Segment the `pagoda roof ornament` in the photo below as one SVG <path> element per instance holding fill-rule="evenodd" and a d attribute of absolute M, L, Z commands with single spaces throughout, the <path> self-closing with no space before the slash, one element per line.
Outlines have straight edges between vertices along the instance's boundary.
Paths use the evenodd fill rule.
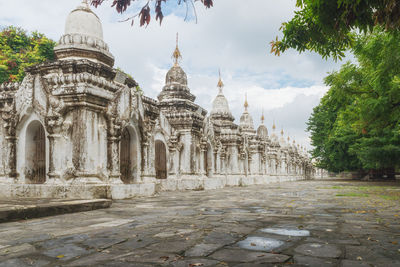
<path fill-rule="evenodd" d="M 174 61 L 174 66 L 178 66 L 179 64 L 179 62 L 182 58 L 181 52 L 180 52 L 178 44 L 179 40 L 179 35 L 177 32 L 176 39 L 176 47 L 174 52 L 173 53 L 172 58 L 173 56 L 175 63 Z"/>
<path fill-rule="evenodd" d="M 247 113 L 249 105 L 247 99 L 247 93 L 245 93 L 245 103 L 244 104 L 245 110 Z"/>
<path fill-rule="evenodd" d="M 281 134 L 283 137 L 284 135 L 284 131 L 282 127 Z"/>
<path fill-rule="evenodd" d="M 219 69 L 219 80 L 217 86 L 219 89 L 219 93 L 222 94 L 222 90 L 224 86 L 224 84 L 221 77 L 221 73 Z"/>
<path fill-rule="evenodd" d="M 262 109 L 261 123 L 263 125 L 265 120 L 264 113 L 264 109 Z"/>
<path fill-rule="evenodd" d="M 272 129 L 275 131 L 276 127 L 275 122 L 274 120 L 273 123 Z"/>

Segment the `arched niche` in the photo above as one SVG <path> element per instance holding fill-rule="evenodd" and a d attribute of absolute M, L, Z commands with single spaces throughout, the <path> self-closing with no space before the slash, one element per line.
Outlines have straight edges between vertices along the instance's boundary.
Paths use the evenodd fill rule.
<path fill-rule="evenodd" d="M 35 120 L 30 122 L 26 129 L 25 140 L 25 168 L 24 173 L 26 181 L 27 182 L 35 184 L 41 184 L 45 183 L 46 179 L 46 139 L 45 130 L 41 122 Z"/>
<path fill-rule="evenodd" d="M 123 183 L 128 184 L 132 183 L 138 179 L 140 166 L 139 139 L 137 133 L 133 127 L 128 126 L 123 129 L 121 133 L 120 150 L 120 167 L 121 179 Z"/>
<path fill-rule="evenodd" d="M 156 178 L 159 179 L 167 179 L 167 151 L 166 146 L 164 142 L 160 140 L 155 140 L 155 164 Z"/>

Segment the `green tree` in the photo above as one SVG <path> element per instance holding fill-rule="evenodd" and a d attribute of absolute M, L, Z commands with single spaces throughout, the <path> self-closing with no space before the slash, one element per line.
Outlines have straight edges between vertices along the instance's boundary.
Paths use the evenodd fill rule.
<path fill-rule="evenodd" d="M 355 39 L 355 31 L 366 33 L 372 32 L 374 26 L 379 25 L 389 32 L 397 32 L 400 28 L 400 4 L 398 0 L 297 0 L 296 6 L 301 9 L 295 12 L 294 17 L 288 22 L 283 23 L 281 29 L 283 33 L 283 38 L 271 42 L 272 52 L 278 55 L 290 48 L 295 49 L 300 52 L 307 50 L 317 52 L 325 58 L 332 57 L 336 60 L 342 58 L 346 50 L 353 47 Z"/>
<path fill-rule="evenodd" d="M 45 37 L 44 35 L 37 32 L 30 34 L 20 28 L 12 27 L 13 26 L 3 29 L 0 33 L 0 83 L 22 81 L 25 75 L 25 68 L 48 60 L 53 60 L 55 56 L 54 51 L 55 42 Z"/>
<path fill-rule="evenodd" d="M 363 169 L 370 170 L 392 170 L 400 166 L 400 49 L 399 45 L 400 39 L 400 33 L 394 32 L 386 32 L 380 27 L 376 27 L 370 35 L 360 35 L 356 38 L 353 51 L 359 64 L 346 63 L 340 70 L 329 75 L 324 82 L 331 88 L 313 112 L 308 123 L 312 141 L 315 148 L 311 153 L 320 166 L 335 171 Z"/>
<path fill-rule="evenodd" d="M 314 147 L 311 153 L 313 158 L 317 159 L 317 165 L 322 168 L 335 172 L 340 172 L 346 170 L 358 170 L 361 165 L 357 157 L 353 154 L 349 153 L 349 147 L 356 140 L 357 135 L 343 123 L 343 113 L 354 101 L 353 94 L 351 93 L 356 85 L 355 79 L 358 74 L 354 65 L 346 63 L 339 72 L 334 72 L 325 78 L 325 84 L 331 88 L 322 99 L 319 105 L 315 107 L 308 123 L 308 129 L 311 133 L 311 140 Z"/>

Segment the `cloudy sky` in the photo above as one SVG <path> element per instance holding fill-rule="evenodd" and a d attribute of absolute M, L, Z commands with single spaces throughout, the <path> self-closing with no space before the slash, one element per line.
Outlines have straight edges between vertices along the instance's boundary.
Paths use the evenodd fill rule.
<path fill-rule="evenodd" d="M 138 6 L 133 5 L 127 14 L 119 15 L 110 7 L 112 0 L 107 1 L 95 11 L 103 21 L 104 37 L 116 59 L 116 65 L 134 77 L 139 83 L 147 96 L 155 98 L 163 87 L 165 75 L 172 64 L 171 56 L 175 46 L 176 33 L 179 32 L 180 39 L 179 44 L 183 57 L 181 65 L 188 75 L 190 89 L 197 97 L 196 102 L 210 111 L 212 101 L 217 93 L 218 69 L 220 68 L 225 86 L 224 91 L 237 122 L 243 110 L 244 96 L 247 91 L 250 108 L 256 127 L 260 124 L 261 113 L 264 108 L 266 119 L 266 125 L 270 132 L 274 119 L 279 130 L 283 127 L 285 133 L 295 137 L 297 142 L 309 147 L 308 133 L 305 132 L 307 121 L 312 109 L 327 90 L 322 81 L 327 73 L 339 68 L 343 62 L 336 63 L 330 60 L 324 60 L 318 55 L 311 53 L 299 54 L 295 51 L 289 51 L 279 57 L 270 54 L 269 42 L 280 35 L 279 30 L 281 23 L 290 19 L 295 11 L 295 0 L 214 0 L 214 7 L 207 10 L 199 3 L 195 3 L 198 20 L 197 24 L 190 9 L 188 20 L 184 21 L 186 10 L 184 5 L 168 8 L 162 26 L 154 21 L 147 27 L 139 28 L 137 21 L 132 28 L 130 24 L 118 22 L 137 13 Z M 31 31 L 37 30 L 57 41 L 63 33 L 65 20 L 69 12 L 81 2 L 80 0 L 0 0 L 0 26 L 15 25 Z"/>

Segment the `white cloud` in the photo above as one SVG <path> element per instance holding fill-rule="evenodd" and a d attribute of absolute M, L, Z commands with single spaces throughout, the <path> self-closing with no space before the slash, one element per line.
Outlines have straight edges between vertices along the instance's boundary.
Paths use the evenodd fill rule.
<path fill-rule="evenodd" d="M 189 85 L 192 91 L 197 97 L 197 103 L 210 110 L 211 103 L 217 92 L 218 68 L 222 71 L 224 81 L 226 85 L 225 94 L 229 101 L 233 113 L 238 119 L 243 109 L 244 93 L 247 92 L 250 104 L 250 110 L 254 115 L 254 119 L 257 123 L 263 107 L 267 116 L 267 125 L 271 126 L 273 117 L 294 135 L 298 135 L 304 144 L 308 144 L 305 123 L 312 109 L 327 89 L 321 82 L 326 73 L 338 67 L 339 63 L 324 60 L 318 55 L 310 53 L 299 54 L 295 51 L 288 51 L 279 58 L 269 53 L 269 42 L 278 36 L 281 23 L 290 19 L 294 12 L 295 0 L 282 1 L 270 0 L 237 1 L 227 0 L 215 0 L 213 8 L 206 10 L 200 3 L 196 4 L 199 23 L 187 22 L 172 13 L 165 18 L 162 27 L 154 21 L 146 28 L 117 22 L 130 15 L 117 15 L 113 9 L 109 8 L 110 2 L 106 2 L 95 11 L 103 22 L 105 39 L 116 59 L 116 65 L 133 75 L 149 97 L 156 97 L 162 88 L 165 75 L 172 62 L 171 55 L 175 45 L 175 33 L 180 32 L 180 46 L 183 57 L 181 64 L 189 76 Z M 0 0 L 0 25 L 15 25 L 30 30 L 37 30 L 56 40 L 62 35 L 66 17 L 71 10 L 80 3 L 80 0 Z"/>

